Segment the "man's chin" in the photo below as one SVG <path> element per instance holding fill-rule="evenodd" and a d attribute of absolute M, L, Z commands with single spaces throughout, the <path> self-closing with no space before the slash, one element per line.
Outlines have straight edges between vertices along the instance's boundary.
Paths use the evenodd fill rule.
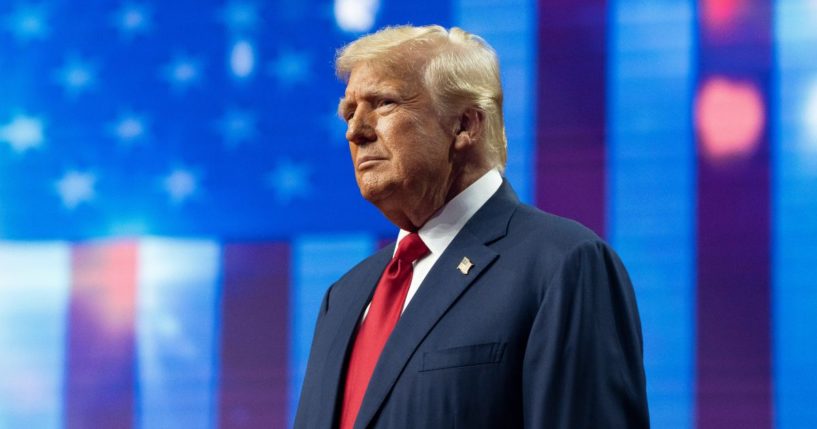
<path fill-rule="evenodd" d="M 361 196 L 369 202 L 375 205 L 380 204 L 387 200 L 387 193 L 382 190 L 377 190 L 360 188 Z"/>
<path fill-rule="evenodd" d="M 399 203 L 395 199 L 395 191 L 393 187 L 371 186 L 360 186 L 359 188 L 362 197 L 382 211 L 392 210 L 394 205 Z"/>
<path fill-rule="evenodd" d="M 362 197 L 373 204 L 376 204 L 386 199 L 394 193 L 394 186 L 374 175 L 363 173 L 365 174 L 358 178 L 357 183 Z"/>

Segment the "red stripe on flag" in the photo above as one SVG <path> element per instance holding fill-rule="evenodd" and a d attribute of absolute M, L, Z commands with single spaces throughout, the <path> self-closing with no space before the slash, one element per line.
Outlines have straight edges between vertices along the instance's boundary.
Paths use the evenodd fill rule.
<path fill-rule="evenodd" d="M 536 204 L 545 210 L 577 220 L 601 235 L 605 234 L 605 207 L 606 185 L 605 161 L 606 113 L 606 26 L 607 15 L 606 0 L 580 1 L 560 0 L 539 8 L 538 67 L 536 183 Z"/>
<path fill-rule="evenodd" d="M 221 359 L 220 428 L 239 428 L 286 427 L 288 419 L 288 376 L 289 372 L 288 353 L 290 323 L 289 318 L 290 250 L 286 243 L 269 243 L 265 244 L 227 244 L 224 249 L 224 273 Z"/>
<path fill-rule="evenodd" d="M 109 243 L 92 243 L 76 245 L 72 250 L 72 286 L 69 311 L 69 326 L 66 383 L 66 423 L 68 428 L 130 428 L 133 424 L 135 358 L 134 325 L 136 306 L 136 278 L 138 246 L 133 242 L 113 242 Z"/>
<path fill-rule="evenodd" d="M 770 78 L 768 73 L 772 63 L 772 7 L 770 1 L 744 2 L 720 2 L 712 0 L 698 2 L 701 14 L 698 83 L 695 106 L 695 120 L 698 148 L 697 270 L 698 274 L 697 305 L 697 372 L 696 420 L 698 428 L 769 428 L 773 426 L 772 401 L 770 278 L 770 222 L 769 133 L 768 123 Z"/>

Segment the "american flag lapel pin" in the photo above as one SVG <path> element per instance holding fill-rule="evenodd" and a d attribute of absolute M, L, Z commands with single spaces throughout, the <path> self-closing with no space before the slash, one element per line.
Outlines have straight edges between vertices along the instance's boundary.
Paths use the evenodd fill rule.
<path fill-rule="evenodd" d="M 474 265 L 470 260 L 468 257 L 463 257 L 463 258 L 457 267 L 459 270 L 463 275 L 467 275 L 470 270 Z"/>

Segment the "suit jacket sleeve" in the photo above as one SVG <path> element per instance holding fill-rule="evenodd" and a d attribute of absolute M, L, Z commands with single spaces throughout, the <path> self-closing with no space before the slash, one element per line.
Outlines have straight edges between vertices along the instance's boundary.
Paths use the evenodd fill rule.
<path fill-rule="evenodd" d="M 568 253 L 551 279 L 544 279 L 546 288 L 528 339 L 523 366 L 523 398 L 525 428 L 649 428 L 642 353 L 642 339 L 634 292 L 624 267 L 614 252 L 601 241 L 590 241 L 581 244 Z"/>

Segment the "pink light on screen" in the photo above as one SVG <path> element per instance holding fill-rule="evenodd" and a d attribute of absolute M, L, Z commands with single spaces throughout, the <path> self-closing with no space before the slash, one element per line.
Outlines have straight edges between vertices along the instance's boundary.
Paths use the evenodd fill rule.
<path fill-rule="evenodd" d="M 130 336 L 133 330 L 135 311 L 135 283 L 137 278 L 136 265 L 138 250 L 136 243 L 128 241 L 80 245 L 75 247 L 74 254 L 73 292 L 78 303 L 88 312 L 87 316 L 95 319 L 99 329 L 113 336 Z"/>
<path fill-rule="evenodd" d="M 765 126 L 765 107 L 759 91 L 752 82 L 733 81 L 723 77 L 714 77 L 707 80 L 698 91 L 695 104 L 695 125 L 699 136 L 700 148 L 704 155 L 713 160 L 724 160 L 751 155 L 758 145 L 760 136 Z"/>
<path fill-rule="evenodd" d="M 704 22 L 709 29 L 721 29 L 731 26 L 739 12 L 745 7 L 745 0 L 704 0 L 701 4 L 701 12 Z"/>

